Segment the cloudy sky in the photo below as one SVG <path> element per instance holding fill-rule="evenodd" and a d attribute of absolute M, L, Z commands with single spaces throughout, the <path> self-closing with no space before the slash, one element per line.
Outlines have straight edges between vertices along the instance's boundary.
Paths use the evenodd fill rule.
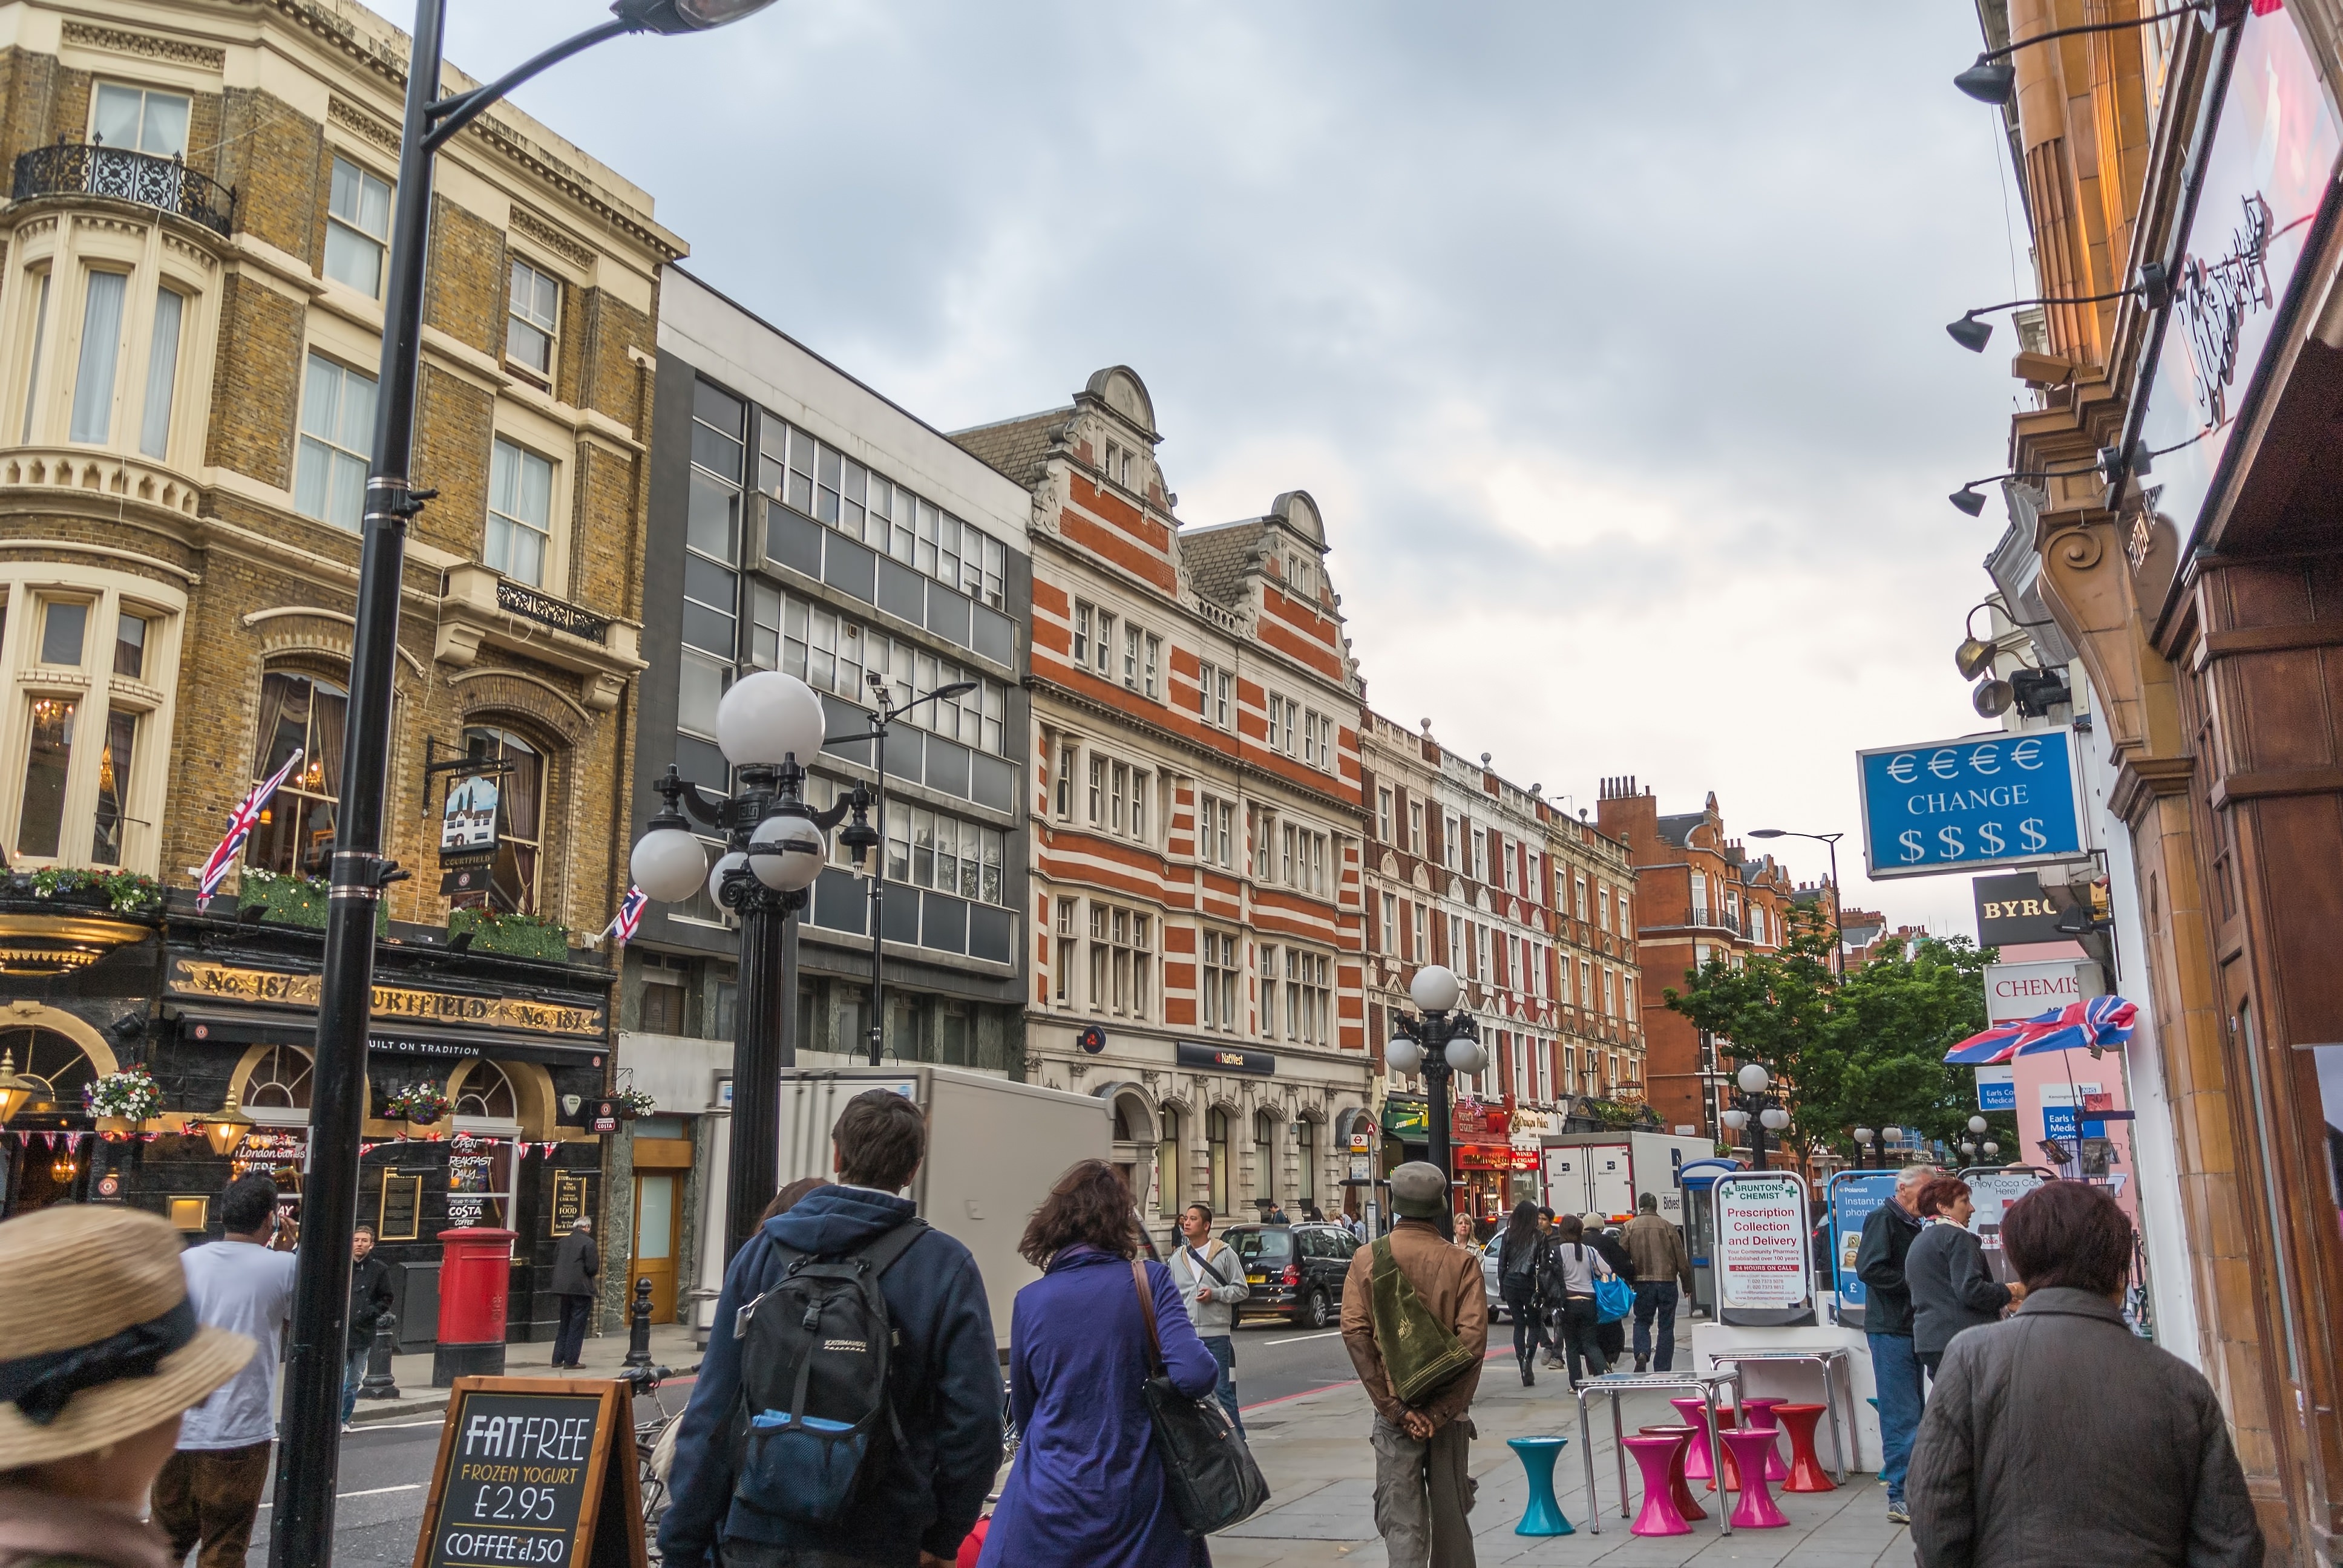
<path fill-rule="evenodd" d="M 1632 773 L 1676 811 L 1715 791 L 1729 827 L 1840 830 L 1850 898 L 1944 930 L 1971 927 L 1965 878 L 1863 885 L 1852 752 L 1977 729 L 1949 658 L 2000 518 L 1966 519 L 1943 499 L 1961 481 L 1997 471 L 2013 400 L 2006 328 L 1982 358 L 1952 346 L 1944 321 L 2013 293 L 2013 218 L 1992 116 L 1948 84 L 1980 46 L 1968 0 L 1645 5 L 1300 0 L 1091 5 L 1023 0 L 788 0 L 709 37 L 609 43 L 521 92 L 519 105 L 650 190 L 699 276 L 946 429 L 1061 405 L 1098 367 L 1129 363 L 1154 395 L 1166 474 L 1190 525 L 1259 515 L 1281 489 L 1308 488 L 1324 507 L 1350 631 L 1377 709 L 1590 809 L 1603 776 Z M 486 76 L 602 15 L 592 0 L 467 0 L 452 7 L 450 59 Z M 1789 841 L 1794 871 L 1820 875 L 1822 847 Z"/>

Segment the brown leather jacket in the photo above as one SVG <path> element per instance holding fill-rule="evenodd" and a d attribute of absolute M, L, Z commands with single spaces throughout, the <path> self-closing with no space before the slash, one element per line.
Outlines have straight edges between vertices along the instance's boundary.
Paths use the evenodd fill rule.
<path fill-rule="evenodd" d="M 1654 1214 L 1640 1214 L 1623 1228 L 1620 1240 L 1634 1267 L 1636 1281 L 1654 1284 L 1675 1279 L 1687 1293 L 1693 1288 L 1687 1249 L 1680 1228 Z"/>
<path fill-rule="evenodd" d="M 1419 1410 L 1437 1429 L 1466 1414 L 1473 1400 L 1487 1338 L 1487 1305 L 1479 1258 L 1473 1251 L 1451 1242 L 1438 1221 L 1401 1220 L 1390 1234 L 1394 1261 L 1435 1319 L 1451 1329 L 1475 1358 L 1475 1365 L 1439 1389 Z M 1375 1339 L 1371 1317 L 1373 1248 L 1370 1244 L 1354 1251 L 1343 1286 L 1341 1327 L 1345 1347 L 1379 1414 L 1396 1426 L 1408 1408 L 1393 1396 Z"/>

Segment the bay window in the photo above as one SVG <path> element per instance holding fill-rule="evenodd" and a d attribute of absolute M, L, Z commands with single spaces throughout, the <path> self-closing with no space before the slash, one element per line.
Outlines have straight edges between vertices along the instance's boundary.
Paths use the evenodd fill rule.
<path fill-rule="evenodd" d="M 104 445 L 110 440 L 128 280 L 126 274 L 92 270 L 87 278 L 68 439 L 75 443 Z"/>

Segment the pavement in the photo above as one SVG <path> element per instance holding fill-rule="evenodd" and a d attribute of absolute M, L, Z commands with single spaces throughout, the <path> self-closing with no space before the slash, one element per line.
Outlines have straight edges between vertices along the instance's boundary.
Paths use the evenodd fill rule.
<path fill-rule="evenodd" d="M 433 1355 L 427 1352 L 393 1356 L 392 1370 L 400 1395 L 393 1399 L 371 1399 L 362 1393 L 356 1406 L 355 1422 L 358 1427 L 412 1421 L 419 1415 L 445 1411 L 450 1390 L 432 1387 Z M 620 1370 L 628 1348 L 628 1336 L 622 1332 L 593 1336 L 585 1341 L 578 1370 L 550 1368 L 551 1342 L 509 1343 L 506 1351 L 505 1377 L 609 1380 Z M 650 1330 L 650 1353 L 654 1362 L 682 1375 L 702 1359 L 688 1324 L 654 1324 Z"/>
<path fill-rule="evenodd" d="M 1855 1471 L 1836 1492 L 1815 1494 L 1775 1493 L 1790 1527 L 1718 1533 L 1713 1494 L 1693 1486 L 1712 1516 L 1685 1536 L 1645 1538 L 1632 1535 L 1619 1510 L 1616 1462 L 1604 1401 L 1593 1401 L 1597 1481 L 1607 1506 L 1599 1535 L 1593 1533 L 1575 1405 L 1564 1373 L 1541 1370 L 1534 1388 L 1520 1386 L 1508 1344 L 1486 1364 L 1472 1412 L 1478 1432 L 1470 1466 L 1480 1486 L 1471 1517 L 1480 1565 L 1615 1564 L 1622 1568 L 1673 1568 L 1682 1564 L 1840 1568 L 1913 1563 L 1908 1532 L 1886 1521 L 1885 1493 L 1875 1473 Z M 1262 1513 L 1210 1539 L 1214 1568 L 1303 1568 L 1307 1565 L 1388 1563 L 1373 1523 L 1370 1403 L 1356 1383 L 1305 1393 L 1245 1412 L 1247 1432 L 1273 1498 Z M 1550 1539 L 1514 1534 L 1529 1497 L 1525 1471 L 1504 1440 L 1528 1435 L 1563 1435 L 1570 1440 L 1555 1469 L 1557 1497 L 1577 1533 Z M 1625 1430 L 1676 1420 L 1665 1392 L 1628 1395 L 1622 1402 Z M 1630 1459 L 1631 1500 L 1638 1507 L 1643 1496 Z M 1678 1366 L 1690 1364 L 1688 1343 L 1678 1348 Z"/>

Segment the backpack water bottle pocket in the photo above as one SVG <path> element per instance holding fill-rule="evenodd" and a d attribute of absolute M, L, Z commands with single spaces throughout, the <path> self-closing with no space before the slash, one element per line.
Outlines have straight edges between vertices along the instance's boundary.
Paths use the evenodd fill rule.
<path fill-rule="evenodd" d="M 750 1418 L 737 1494 L 759 1511 L 800 1523 L 827 1526 L 842 1519 L 852 1499 L 857 1475 L 870 1445 L 870 1433 L 853 1424 L 809 1415 L 792 1422 L 788 1412 L 768 1410 Z"/>

